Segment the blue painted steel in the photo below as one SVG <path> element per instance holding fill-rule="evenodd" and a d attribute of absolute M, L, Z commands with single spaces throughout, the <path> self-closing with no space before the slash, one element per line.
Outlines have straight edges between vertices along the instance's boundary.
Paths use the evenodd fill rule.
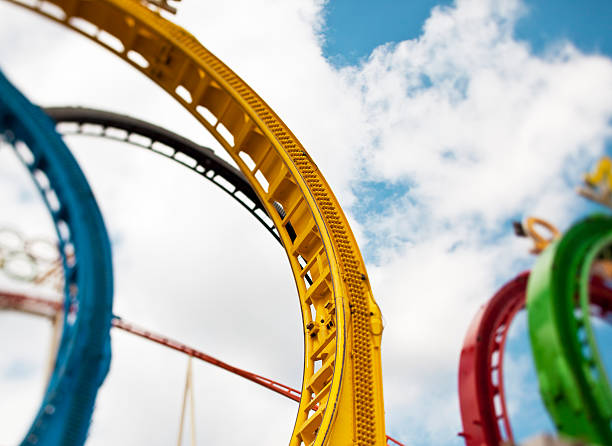
<path fill-rule="evenodd" d="M 54 124 L 40 109 L 29 102 L 0 72 L 0 136 L 15 148 L 16 152 L 30 172 L 51 214 L 57 231 L 65 272 L 65 303 L 64 326 L 56 361 L 42 404 L 21 446 L 80 446 L 85 442 L 97 392 L 108 371 L 110 364 L 110 333 L 112 310 L 113 280 L 110 243 L 100 211 L 87 181 L 74 158 L 55 130 Z"/>

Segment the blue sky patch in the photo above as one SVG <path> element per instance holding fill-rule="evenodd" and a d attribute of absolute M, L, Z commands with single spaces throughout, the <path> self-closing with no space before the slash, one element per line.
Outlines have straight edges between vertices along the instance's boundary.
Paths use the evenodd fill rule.
<path fill-rule="evenodd" d="M 372 180 L 373 181 L 362 181 L 354 186 L 353 190 L 359 199 L 351 210 L 358 220 L 363 223 L 367 221 L 370 216 L 389 216 L 397 206 L 416 206 L 416 202 L 411 202 L 409 193 L 412 186 L 410 182 L 402 181 L 396 183 Z M 379 251 L 383 248 L 389 248 L 401 245 L 409 240 L 408 236 L 399 240 L 387 233 L 382 233 L 377 229 L 372 230 L 368 224 L 363 226 L 366 233 L 366 243 L 362 248 L 363 254 L 367 262 L 378 263 L 379 259 Z"/>
<path fill-rule="evenodd" d="M 326 16 L 324 56 L 336 67 L 359 64 L 366 60 L 374 49 L 381 45 L 419 38 L 425 21 L 435 6 L 452 6 L 454 2 L 425 0 L 403 1 L 331 0 L 326 3 L 325 12 Z M 570 0 L 524 0 L 525 14 L 517 21 L 514 33 L 515 38 L 528 43 L 534 55 L 542 55 L 568 41 L 584 52 L 612 56 L 612 1 L 594 0 L 587 2 L 578 2 Z M 540 432 L 554 432 L 554 427 L 540 398 L 529 342 L 524 312 L 512 328 L 513 334 L 507 345 L 507 354 L 519 367 L 508 367 L 506 373 L 520 375 L 506 377 L 508 401 L 520 407 L 512 418 L 515 437 L 521 441 Z M 351 210 L 360 222 L 370 223 L 370 217 L 389 216 L 393 209 L 402 206 L 413 208 L 416 221 L 426 210 L 426 204 L 416 202 L 411 197 L 411 189 L 414 185 L 407 182 L 368 181 L 354 186 L 354 193 L 360 198 Z M 367 243 L 363 248 L 365 260 L 374 264 L 379 263 L 378 253 L 383 249 L 407 243 L 416 234 L 407 230 L 405 239 L 397 240 L 384 233 L 376 233 L 367 223 L 364 227 Z M 564 183 L 572 187 L 578 185 L 589 155 L 583 148 L 567 161 L 561 173 Z M 494 229 L 477 234 L 480 244 L 486 247 L 497 244 L 512 233 L 511 220 L 520 220 L 527 215 L 513 215 Z M 593 212 L 601 212 L 601 207 L 581 199 L 574 210 L 573 222 Z M 411 433 L 405 440 L 419 444 L 419 427 L 405 420 L 404 427 Z M 529 267 L 536 258 L 527 254 L 515 263 L 515 272 Z M 451 149 L 440 154 L 440 163 L 457 163 L 457 156 Z M 600 325 L 597 331 L 603 346 L 612 336 L 612 330 Z M 415 87 L 419 92 L 438 81 L 421 74 L 422 85 Z M 612 368 L 612 355 L 602 351 L 609 373 Z M 511 270 L 506 276 L 495 278 L 500 286 L 514 276 Z M 474 229 L 481 230 L 486 225 L 474 214 Z M 463 243 L 459 240 L 449 245 L 449 252 L 461 249 Z M 409 228 L 409 222 L 397 222 L 397 226 Z M 458 444 L 456 439 L 449 438 L 445 445 Z M 468 86 L 460 85 L 454 91 L 464 92 Z M 606 153 L 612 154 L 612 144 L 608 142 Z M 529 211 L 529 203 L 525 203 L 525 212 Z M 490 296 L 481 296 L 484 303 Z M 589 168 L 595 160 L 588 160 Z"/>
<path fill-rule="evenodd" d="M 528 41 L 536 54 L 543 53 L 552 45 L 561 40 L 566 40 L 570 41 L 583 52 L 612 55 L 612 3 L 608 0 L 590 0 L 586 2 L 578 2 L 574 0 L 531 0 L 526 3 L 528 10 L 527 14 L 519 20 L 515 29 L 515 38 Z"/>
<path fill-rule="evenodd" d="M 38 368 L 37 364 L 33 362 L 23 359 L 16 359 L 10 363 L 7 367 L 3 369 L 2 375 L 4 379 L 13 380 L 26 380 L 30 378 L 37 372 Z"/>
<path fill-rule="evenodd" d="M 504 365 L 504 380 L 506 396 L 506 402 L 510 411 L 513 406 L 521 407 L 517 412 L 511 414 L 510 421 L 515 439 L 520 442 L 543 432 L 554 433 L 555 429 L 540 397 L 535 368 L 533 361 L 527 328 L 526 311 L 520 311 L 512 323 L 506 344 L 506 349 Z"/>
<path fill-rule="evenodd" d="M 324 54 L 335 66 L 355 65 L 361 60 L 367 58 L 373 49 L 385 43 L 401 41 L 416 38 L 421 34 L 422 27 L 425 21 L 429 16 L 432 8 L 437 5 L 452 5 L 452 0 L 442 1 L 429 0 L 407 1 L 381 0 L 374 2 L 367 0 L 330 0 L 326 6 L 326 18 Z"/>
<path fill-rule="evenodd" d="M 358 212 L 373 213 L 380 215 L 388 214 L 394 204 L 395 204 L 409 193 L 411 185 L 406 182 L 402 182 L 392 183 L 384 181 L 361 181 L 358 186 L 360 199 L 355 208 Z"/>
<path fill-rule="evenodd" d="M 365 0 L 331 0 L 326 4 L 325 13 L 326 17 L 324 55 L 336 66 L 354 65 L 367 58 L 375 48 L 386 43 L 414 39 L 420 36 L 424 22 L 429 16 L 432 8 L 436 6 L 453 6 L 453 1 L 418 0 L 408 1 L 381 0 L 376 2 Z M 568 40 L 584 52 L 612 55 L 612 3 L 608 0 L 590 0 L 587 4 L 573 0 L 529 0 L 524 2 L 526 6 L 526 14 L 518 21 L 515 31 L 516 38 L 528 42 L 535 53 L 540 54 L 561 41 Z"/>

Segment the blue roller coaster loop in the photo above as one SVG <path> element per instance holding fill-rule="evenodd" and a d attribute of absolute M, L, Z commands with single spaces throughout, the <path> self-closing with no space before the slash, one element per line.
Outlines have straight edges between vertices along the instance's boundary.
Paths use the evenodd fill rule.
<path fill-rule="evenodd" d="M 65 305 L 63 330 L 55 364 L 40 408 L 21 446 L 80 446 L 85 442 L 98 389 L 107 374 L 110 364 L 110 335 L 113 288 L 111 249 L 103 219 L 87 180 L 74 158 L 55 130 L 54 124 L 40 109 L 29 102 L 0 72 L 0 137 L 12 146 L 29 171 L 50 212 L 56 228 L 65 274 Z"/>

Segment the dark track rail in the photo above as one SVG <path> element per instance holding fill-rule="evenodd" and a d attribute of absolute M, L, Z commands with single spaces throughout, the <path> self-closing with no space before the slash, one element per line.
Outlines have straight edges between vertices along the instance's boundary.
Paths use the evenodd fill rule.
<path fill-rule="evenodd" d="M 151 151 L 181 164 L 197 173 L 217 186 L 237 201 L 246 209 L 281 243 L 280 237 L 260 200 L 241 171 L 237 169 L 215 154 L 213 150 L 156 125 L 125 115 L 95 109 L 78 107 L 48 107 L 43 110 L 58 124 L 58 131 L 64 135 L 80 135 L 101 137 L 131 144 Z M 64 124 L 76 124 L 75 129 L 70 129 Z"/>

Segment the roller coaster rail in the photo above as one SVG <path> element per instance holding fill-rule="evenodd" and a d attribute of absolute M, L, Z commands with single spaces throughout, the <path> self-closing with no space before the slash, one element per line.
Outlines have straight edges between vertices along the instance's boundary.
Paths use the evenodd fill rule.
<path fill-rule="evenodd" d="M 285 397 L 299 402 L 301 397 L 299 390 L 246 370 L 234 366 L 192 347 L 150 330 L 138 326 L 118 316 L 112 316 L 112 327 L 116 328 L 173 350 L 177 351 L 215 366 L 246 379 Z M 0 290 L 0 310 L 13 310 L 47 318 L 52 320 L 62 313 L 64 308 L 61 302 L 49 299 Z M 387 434 L 387 445 L 405 446 L 405 445 Z"/>
<path fill-rule="evenodd" d="M 110 363 L 110 325 L 113 290 L 113 284 L 110 245 L 102 217 L 88 183 L 75 160 L 55 130 L 52 121 L 38 108 L 33 105 L 0 73 L 0 138 L 12 146 L 33 180 L 51 216 L 57 235 L 64 274 L 64 308 L 63 331 L 56 357 L 55 366 L 51 372 L 42 403 L 22 443 L 23 446 L 44 443 L 71 446 L 81 446 L 85 440 L 97 390 L 107 373 Z"/>
<path fill-rule="evenodd" d="M 513 320 L 518 313 L 525 308 L 527 286 L 529 273 L 524 272 L 505 284 L 479 311 L 474 318 L 466 335 L 461 353 L 459 369 L 459 396 L 463 430 L 460 434 L 465 440 L 466 446 L 514 444 L 514 438 L 507 409 L 504 386 L 503 361 L 507 336 Z M 612 289 L 608 288 L 600 277 L 594 276 L 590 282 L 590 291 L 591 303 L 599 311 L 598 316 L 604 319 L 612 312 Z"/>
<path fill-rule="evenodd" d="M 277 231 L 264 206 L 244 175 L 237 169 L 216 155 L 212 149 L 198 144 L 166 129 L 129 116 L 96 109 L 79 107 L 48 107 L 43 110 L 56 122 L 58 132 L 64 136 L 77 135 L 96 137 L 127 143 L 148 150 L 172 160 L 192 170 L 214 184 L 235 199 L 253 215 L 277 240 L 282 243 Z"/>
<path fill-rule="evenodd" d="M 320 171 L 297 139 L 266 103 L 241 79 L 186 31 L 137 1 L 129 0 L 53 0 L 32 4 L 8 0 L 12 3 L 34 11 L 93 40 L 139 70 L 169 93 L 201 123 L 229 153 L 254 189 L 274 222 L 285 247 L 298 290 L 302 310 L 305 351 L 302 397 L 290 442 L 291 446 L 303 444 L 316 446 L 356 442 L 359 446 L 385 444 L 380 344 L 383 324 L 380 311 L 373 298 L 364 263 L 345 216 Z M 275 202 L 285 211 L 282 219 L 275 210 Z M 292 241 L 287 226 L 289 222 L 296 236 Z M 304 278 L 308 273 L 314 283 L 310 286 Z M 343 414 L 339 423 L 338 412 Z"/>
<path fill-rule="evenodd" d="M 503 359 L 508 331 L 515 315 L 524 305 L 524 297 L 528 273 L 523 273 L 502 287 L 479 311 L 470 325 L 461 352 L 459 368 L 459 397 L 463 429 L 460 435 L 464 437 L 467 446 L 503 444 L 504 441 L 514 443 L 507 410 L 503 379 Z M 500 429 L 500 420 L 504 429 Z"/>
<path fill-rule="evenodd" d="M 593 215 L 573 226 L 564 236 L 544 251 L 533 268 L 527 290 L 527 302 L 529 331 L 541 393 L 546 406 L 559 432 L 567 437 L 579 439 L 588 443 L 604 445 L 612 444 L 612 392 L 596 341 L 590 318 L 589 282 L 595 261 L 612 262 L 612 217 L 605 215 Z M 575 296 L 579 296 L 578 304 Z"/>
<path fill-rule="evenodd" d="M 289 446 L 321 446 L 338 445 L 379 446 L 400 443 L 385 435 L 380 348 L 383 328 L 381 313 L 373 297 L 365 265 L 345 215 L 317 165 L 276 113 L 239 76 L 167 16 L 176 12 L 176 0 L 4 0 L 45 17 L 92 40 L 138 70 L 177 100 L 220 144 L 240 170 L 217 158 L 213 152 L 166 130 L 132 118 L 89 109 L 48 108 L 59 122 L 77 124 L 64 134 L 80 134 L 115 139 L 155 151 L 192 169 L 240 202 L 284 247 L 295 282 L 302 316 L 304 363 L 301 391 L 235 367 L 185 345 L 112 316 L 112 276 L 109 241 L 100 212 L 82 172 L 44 114 L 25 99 L 0 75 L 0 136 L 10 143 L 33 177 L 52 216 L 58 236 L 61 261 L 42 274 L 31 257 L 0 247 L 0 268 L 10 277 L 35 282 L 64 271 L 64 303 L 51 304 L 39 298 L 0 292 L 0 306 L 64 320 L 61 341 L 42 405 L 22 445 L 80 446 L 84 443 L 98 388 L 110 365 L 110 325 L 188 355 L 202 360 L 257 383 L 299 403 Z M 603 445 L 612 444 L 612 391 L 597 348 L 589 315 L 593 303 L 604 314 L 610 314 L 610 288 L 590 279 L 597 264 L 602 272 L 612 271 L 612 218 L 596 215 L 574 226 L 562 239 L 554 227 L 539 219 L 529 220 L 519 231 L 535 240 L 532 252 L 541 255 L 529 276 L 525 272 L 500 290 L 476 317 L 468 333 L 461 358 L 459 379 L 464 438 L 469 446 L 496 445 L 503 441 L 513 441 L 503 386 L 503 355 L 510 322 L 527 301 L 529 329 L 542 396 L 560 434 Z M 611 207 L 612 161 L 604 158 L 595 172 L 586 176 L 582 195 Z M 31 273 L 14 274 L 19 260 L 32 266 Z M 536 224 L 549 230 L 550 238 L 542 237 L 535 229 Z"/>
<path fill-rule="evenodd" d="M 207 179 L 232 197 L 245 208 L 280 242 L 279 238 L 259 199 L 241 172 L 217 156 L 212 149 L 200 145 L 165 129 L 135 118 L 106 111 L 79 107 L 48 107 L 43 110 L 55 121 L 57 131 L 64 136 L 81 136 L 99 138 L 122 142 L 140 148 L 146 149 L 179 163 Z M 189 347 L 176 348 L 180 343 L 173 341 L 168 341 L 166 337 L 139 328 L 116 317 L 113 320 L 113 326 L 141 336 L 153 341 L 186 353 L 188 349 L 195 352 L 193 356 L 237 374 L 299 402 L 300 392 L 282 384 L 226 364 L 219 360 Z M 387 444 L 401 445 L 402 443 L 387 435 Z M 282 216 L 282 209 L 274 208 Z"/>

